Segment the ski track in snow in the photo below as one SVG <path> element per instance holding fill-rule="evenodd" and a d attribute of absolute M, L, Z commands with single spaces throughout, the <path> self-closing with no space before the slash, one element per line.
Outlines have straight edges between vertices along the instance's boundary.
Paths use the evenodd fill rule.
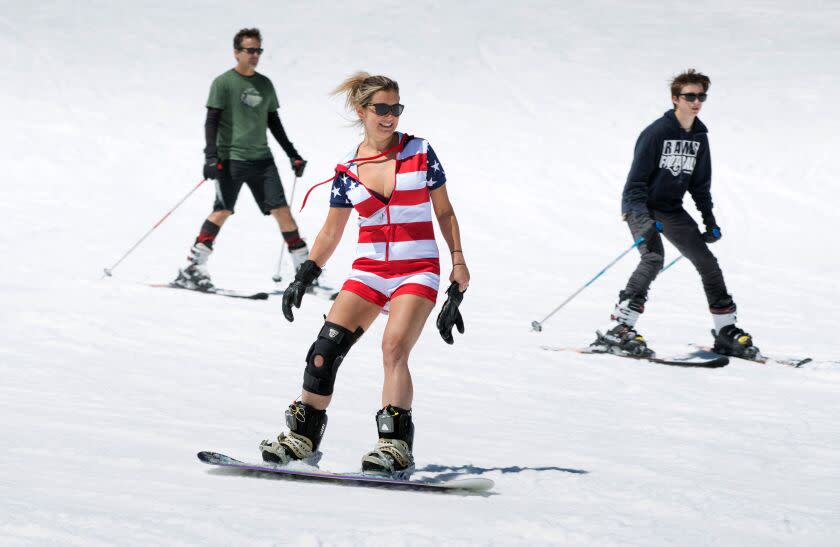
<path fill-rule="evenodd" d="M 719 0 L 690 5 L 536 2 L 422 2 L 388 7 L 319 1 L 290 5 L 256 1 L 245 14 L 239 5 L 210 0 L 198 7 L 159 2 L 10 5 L 2 11 L 5 86 L 0 87 L 7 197 L 0 201 L 0 433 L 6 443 L 0 457 L 0 535 L 3 545 L 365 545 L 384 542 L 394 545 L 834 545 L 840 528 L 840 357 L 835 338 L 840 273 L 834 236 L 838 183 L 832 160 L 840 143 L 827 106 L 840 91 L 840 42 L 840 9 L 832 3 L 753 2 L 737 6 Z M 283 409 L 299 394 L 304 358 L 330 302 L 306 297 L 293 325 L 283 320 L 278 296 L 262 302 L 152 289 L 141 283 L 171 281 L 212 202 L 213 186 L 205 184 L 105 280 L 107 268 L 199 180 L 205 99 L 212 78 L 233 65 L 229 40 L 239 27 L 260 26 L 266 50 L 259 67 L 277 86 L 283 124 L 309 165 L 296 191 L 297 202 L 360 137 L 329 91 L 355 69 L 388 74 L 399 80 L 406 109 L 399 128 L 430 139 L 445 166 L 473 278 L 462 308 L 467 331 L 448 347 L 429 324 L 412 355 L 418 475 L 490 477 L 497 485 L 487 497 L 421 493 L 284 480 L 270 475 L 216 473 L 195 458 L 199 450 L 216 450 L 244 460 L 257 460 L 259 442 L 284 430 Z M 701 116 L 710 128 L 716 212 L 725 237 L 713 247 L 738 302 L 740 321 L 767 355 L 814 357 L 803 369 L 738 361 L 718 370 L 682 369 L 601 356 L 542 351 L 540 345 L 580 347 L 605 325 L 616 294 L 636 263 L 627 256 L 544 325 L 544 333 L 529 333 L 530 321 L 541 318 L 631 243 L 619 216 L 620 194 L 638 132 L 668 108 L 666 80 L 689 65 L 710 73 L 713 85 Z M 322 468 L 349 472 L 375 441 L 374 417 L 381 389 L 381 318 L 355 347 L 341 369 L 324 442 Z M 217 286 L 246 291 L 269 291 L 281 237 L 244 191 L 218 242 L 210 267 Z M 639 328 L 661 356 L 685 352 L 689 343 L 708 344 L 711 325 L 697 273 L 684 260 L 657 279 Z M 339 286 L 351 263 L 355 233 L 351 223 L 324 276 L 328 285 Z M 327 192 L 320 188 L 296 220 L 311 243 L 326 212 Z M 272 146 L 288 194 L 292 177 L 282 151 Z M 362 21 L 383 29 L 374 35 L 353 28 Z"/>

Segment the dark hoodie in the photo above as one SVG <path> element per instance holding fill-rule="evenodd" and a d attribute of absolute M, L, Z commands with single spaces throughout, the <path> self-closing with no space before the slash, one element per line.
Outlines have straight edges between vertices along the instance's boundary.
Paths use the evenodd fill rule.
<path fill-rule="evenodd" d="M 690 193 L 707 226 L 713 226 L 715 222 L 712 212 L 713 205 L 710 192 L 711 178 L 711 163 L 706 126 L 696 117 L 691 131 L 683 131 L 673 111 L 669 111 L 643 130 L 636 143 L 633 162 L 622 194 L 622 213 L 639 214 L 657 210 L 664 211 L 676 211 L 682 208 L 682 201 L 686 190 Z"/>

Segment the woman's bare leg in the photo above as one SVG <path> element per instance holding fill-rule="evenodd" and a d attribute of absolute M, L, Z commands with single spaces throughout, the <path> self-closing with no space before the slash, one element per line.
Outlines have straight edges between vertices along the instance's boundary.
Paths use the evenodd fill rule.
<path fill-rule="evenodd" d="M 402 294 L 391 300 L 389 318 L 383 335 L 382 344 L 384 372 L 384 381 L 382 393 L 382 406 L 392 405 L 401 408 L 410 409 L 413 401 L 413 386 L 408 364 L 409 354 L 419 338 L 428 317 L 434 307 L 434 303 L 426 298 L 411 294 Z"/>

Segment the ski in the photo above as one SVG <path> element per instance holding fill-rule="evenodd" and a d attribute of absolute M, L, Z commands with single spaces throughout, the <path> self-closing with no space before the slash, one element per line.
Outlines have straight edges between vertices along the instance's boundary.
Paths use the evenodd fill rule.
<path fill-rule="evenodd" d="M 734 357 L 743 361 L 749 361 L 761 364 L 775 363 L 793 367 L 794 368 L 799 368 L 808 363 L 812 362 L 814 360 L 809 357 L 804 358 L 792 357 L 777 357 L 765 355 L 759 352 L 757 356 L 751 359 L 746 358 Z M 690 346 L 709 353 L 715 353 L 712 347 L 692 343 Z"/>
<path fill-rule="evenodd" d="M 333 288 L 319 285 L 311 286 L 307 289 L 307 295 L 313 295 L 328 300 L 332 301 L 336 299 L 338 295 L 338 291 Z M 283 295 L 287 287 L 283 287 L 271 292 L 270 295 Z"/>
<path fill-rule="evenodd" d="M 550 346 L 542 345 L 541 349 L 549 351 L 567 351 L 581 354 L 602 355 L 610 355 L 618 357 L 623 357 L 639 361 L 646 361 L 652 363 L 671 366 L 703 368 L 719 368 L 729 364 L 729 359 L 724 356 L 719 356 L 711 358 L 707 358 L 694 354 L 689 354 L 665 358 L 638 356 L 626 353 L 616 353 L 608 351 L 594 351 L 589 348 L 581 348 Z"/>
<path fill-rule="evenodd" d="M 205 294 L 210 294 L 227 297 L 234 298 L 254 300 L 265 300 L 269 298 L 269 293 L 264 292 L 248 293 L 232 290 L 216 288 L 209 290 L 192 289 L 175 285 L 171 283 L 161 283 L 157 284 L 149 284 L 149 286 L 157 288 L 167 288 L 185 290 Z"/>
<path fill-rule="evenodd" d="M 360 473 L 338 473 L 320 470 L 316 468 L 308 470 L 286 468 L 269 463 L 262 462 L 257 464 L 246 463 L 220 453 L 203 451 L 197 454 L 199 460 L 205 464 L 260 473 L 269 473 L 286 477 L 292 479 L 309 480 L 359 486 L 374 486 L 415 490 L 434 491 L 486 492 L 494 486 L 494 482 L 486 478 L 444 479 L 427 479 L 403 480 L 373 475 L 367 475 Z"/>

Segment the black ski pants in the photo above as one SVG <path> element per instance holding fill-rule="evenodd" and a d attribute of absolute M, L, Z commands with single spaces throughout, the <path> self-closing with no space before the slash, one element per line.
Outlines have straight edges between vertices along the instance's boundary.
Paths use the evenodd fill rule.
<path fill-rule="evenodd" d="M 661 237 L 663 235 L 673 244 L 682 255 L 692 263 L 700 275 L 702 283 L 710 308 L 714 309 L 727 308 L 733 304 L 731 297 L 727 291 L 722 272 L 715 257 L 704 240 L 697 224 L 683 208 L 669 212 L 650 210 L 651 217 L 662 222 L 663 230 L 661 235 L 657 232 L 647 241 L 641 243 L 638 247 L 641 257 L 641 261 L 631 276 L 625 288 L 619 295 L 620 300 L 628 299 L 643 304 L 647 299 L 649 287 L 664 266 L 664 249 Z M 638 217 L 630 214 L 626 220 L 635 242 L 643 235 Z"/>

